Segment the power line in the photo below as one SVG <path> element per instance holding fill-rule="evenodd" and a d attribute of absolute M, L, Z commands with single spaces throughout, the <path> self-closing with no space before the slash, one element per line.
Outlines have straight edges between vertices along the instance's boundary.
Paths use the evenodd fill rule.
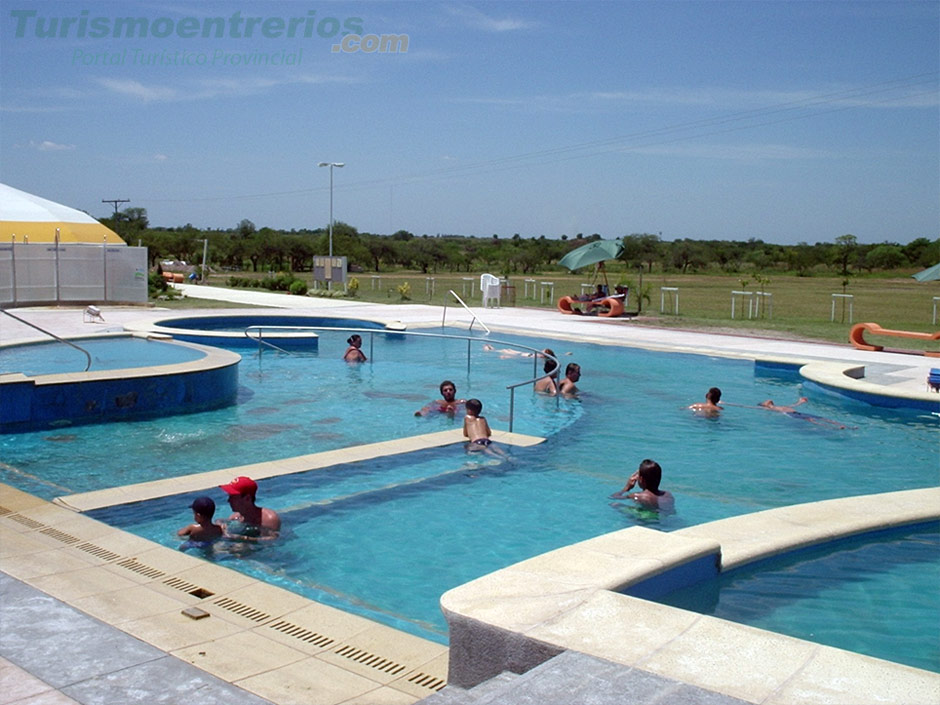
<path fill-rule="evenodd" d="M 937 92 L 936 79 L 940 72 L 928 72 L 846 90 L 820 94 L 763 107 L 601 139 L 422 172 L 414 175 L 343 183 L 342 191 L 353 191 L 468 175 L 479 175 L 604 155 L 755 128 L 814 117 L 825 114 L 887 103 L 897 99 L 894 95 L 871 101 L 872 96 L 908 89 L 905 97 L 912 98 Z M 149 203 L 166 203 L 207 202 L 305 195 L 326 191 L 326 186 L 287 191 L 181 199 L 148 199 Z M 927 84 L 932 85 L 929 90 L 913 93 L 908 91 Z"/>

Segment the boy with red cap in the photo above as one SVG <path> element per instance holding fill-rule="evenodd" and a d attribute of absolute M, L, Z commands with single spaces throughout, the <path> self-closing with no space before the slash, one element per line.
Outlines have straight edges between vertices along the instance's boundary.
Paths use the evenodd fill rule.
<path fill-rule="evenodd" d="M 243 539 L 262 538 L 276 538 L 280 529 L 280 517 L 274 510 L 257 506 L 255 502 L 257 490 L 257 483 L 250 478 L 242 476 L 236 478 L 231 482 L 219 486 L 227 493 L 229 504 L 233 511 L 225 527 L 225 533 L 230 536 Z"/>

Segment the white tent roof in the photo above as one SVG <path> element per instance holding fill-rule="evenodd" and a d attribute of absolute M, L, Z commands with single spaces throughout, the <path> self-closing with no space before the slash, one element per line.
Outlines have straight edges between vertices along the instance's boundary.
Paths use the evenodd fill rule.
<path fill-rule="evenodd" d="M 86 213 L 0 183 L 0 241 L 8 242 L 12 239 L 22 243 L 26 237 L 31 242 L 54 242 L 56 228 L 60 230 L 59 238 L 61 242 L 78 242 L 98 244 L 105 242 L 117 245 L 124 244 L 123 240 L 111 230 Z"/>

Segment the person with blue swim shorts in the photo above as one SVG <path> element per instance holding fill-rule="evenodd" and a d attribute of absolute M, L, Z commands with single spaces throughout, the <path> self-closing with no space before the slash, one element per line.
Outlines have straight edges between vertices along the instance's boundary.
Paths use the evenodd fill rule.
<path fill-rule="evenodd" d="M 795 403 L 789 406 L 783 406 L 775 405 L 773 401 L 768 399 L 760 403 L 758 407 L 782 413 L 792 418 L 801 419 L 817 425 L 824 426 L 828 425 L 840 429 L 847 429 L 846 425 L 836 421 L 815 415 L 797 411 L 794 407 L 809 401 L 807 397 L 800 397 Z"/>

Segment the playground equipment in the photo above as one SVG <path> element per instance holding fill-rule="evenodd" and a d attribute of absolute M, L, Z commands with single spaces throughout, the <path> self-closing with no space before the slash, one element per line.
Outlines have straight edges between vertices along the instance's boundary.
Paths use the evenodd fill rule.
<path fill-rule="evenodd" d="M 928 341 L 940 341 L 940 330 L 933 333 L 926 333 L 887 329 L 882 328 L 878 323 L 866 322 L 853 325 L 850 331 L 849 338 L 854 347 L 861 350 L 880 351 L 885 348 L 880 345 L 874 345 L 864 340 L 864 334 L 867 330 L 870 334 L 905 338 Z M 940 351 L 924 351 L 924 356 L 935 357 L 940 357 Z"/>

